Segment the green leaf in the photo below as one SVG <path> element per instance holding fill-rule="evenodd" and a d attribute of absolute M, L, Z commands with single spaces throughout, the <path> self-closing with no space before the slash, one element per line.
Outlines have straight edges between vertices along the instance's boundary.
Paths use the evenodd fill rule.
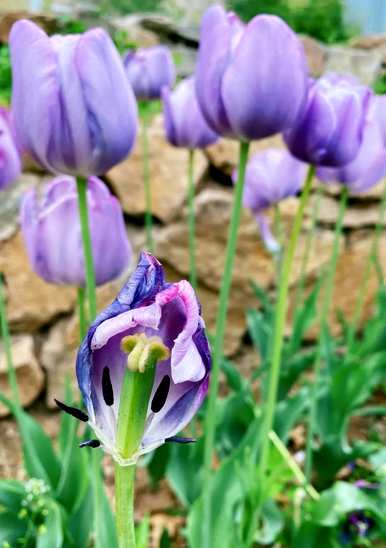
<path fill-rule="evenodd" d="M 274 429 L 283 442 L 286 443 L 289 434 L 302 415 L 309 404 L 309 398 L 310 392 L 309 387 L 302 387 L 295 395 L 279 402 L 276 407 L 275 416 Z"/>
<path fill-rule="evenodd" d="M 21 506 L 21 502 L 25 494 L 25 489 L 23 483 L 16 480 L 9 479 L 11 480 L 0 480 L 0 514 L 4 509 L 17 513 Z"/>
<path fill-rule="evenodd" d="M 54 450 L 51 440 L 41 427 L 39 423 L 21 409 L 16 406 L 0 393 L 0 401 L 6 405 L 11 410 L 17 421 L 21 437 L 23 452 L 25 469 L 30 477 L 44 480 L 52 489 L 56 489 L 60 474 L 60 465 Z"/>
<path fill-rule="evenodd" d="M 156 486 L 163 477 L 165 477 L 166 472 L 169 461 L 171 449 L 171 444 L 164 444 L 153 452 L 149 461 L 147 465 L 147 470 L 150 476 L 151 482 L 153 486 Z"/>
<path fill-rule="evenodd" d="M 261 527 L 255 537 L 255 541 L 263 545 L 272 544 L 276 539 L 283 528 L 284 524 L 284 518 L 279 508 L 273 500 L 268 500 L 263 505 L 261 518 L 262 522 Z"/>
<path fill-rule="evenodd" d="M 321 278 L 319 278 L 318 282 L 306 299 L 303 305 L 296 311 L 291 337 L 286 350 L 290 355 L 292 355 L 299 350 L 304 336 L 316 318 L 316 302 L 320 291 L 321 283 Z"/>
<path fill-rule="evenodd" d="M 17 514 L 12 511 L 2 511 L 0 514 L 0 547 L 7 546 L 7 542 L 11 548 L 22 545 L 19 541 L 19 539 L 24 539 L 25 535 L 26 537 L 28 523 L 27 520 L 20 519 Z"/>
<path fill-rule="evenodd" d="M 201 491 L 203 453 L 203 438 L 192 444 L 175 444 L 171 445 L 170 456 L 166 475 L 169 482 L 180 501 L 185 507 L 189 507 L 199 495 Z"/>
<path fill-rule="evenodd" d="M 61 548 L 63 545 L 63 530 L 64 526 L 62 513 L 59 505 L 52 500 L 51 500 L 49 505 L 47 517 L 43 526 L 42 527 L 42 532 L 38 532 L 36 548 Z"/>
<path fill-rule="evenodd" d="M 150 545 L 150 519 L 147 514 L 136 528 L 135 534 L 136 540 L 136 548 L 148 548 Z M 161 546 L 162 544 L 162 538 L 161 540 Z"/>
<path fill-rule="evenodd" d="M 262 312 L 255 310 L 251 310 L 247 312 L 247 321 L 248 329 L 254 345 L 261 358 L 263 364 L 269 359 L 270 343 L 272 336 L 272 324 L 271 320 L 268 321 Z"/>
<path fill-rule="evenodd" d="M 71 548 L 87 547 L 89 544 L 89 540 L 92 532 L 93 524 L 92 516 L 93 514 L 93 507 L 92 490 L 89 488 L 84 497 L 79 507 L 69 515 L 67 530 L 68 537 L 70 538 L 70 544 Z"/>

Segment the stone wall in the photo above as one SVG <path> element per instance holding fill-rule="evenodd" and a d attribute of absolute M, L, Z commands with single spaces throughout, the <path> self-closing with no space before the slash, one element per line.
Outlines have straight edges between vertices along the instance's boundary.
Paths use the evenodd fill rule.
<path fill-rule="evenodd" d="M 9 319 L 14 341 L 15 362 L 24 405 L 29 405 L 40 398 L 51 409 L 54 397 L 62 398 L 64 376 L 74 377 L 74 359 L 78 343 L 76 310 L 76 291 L 71 288 L 60 288 L 44 283 L 30 269 L 18 225 L 18 206 L 22 192 L 28 187 L 43 185 L 48 176 L 27 165 L 20 181 L 3 194 L 0 206 L 0 269 L 5 275 Z M 209 330 L 213 328 L 223 266 L 227 229 L 229 223 L 232 195 L 230 175 L 237 162 L 237 143 L 223 140 L 207 150 L 196 154 L 195 165 L 199 292 Z M 165 265 L 170 279 L 188 277 L 186 210 L 187 184 L 186 180 L 187 152 L 173 148 L 164 141 L 162 115 L 157 115 L 150 126 L 151 174 L 155 228 L 156 254 Z M 271 259 L 260 243 L 255 220 L 244 210 L 242 219 L 225 343 L 225 352 L 245 368 L 255 366 L 259 360 L 248 344 L 245 316 L 246 309 L 259 306 L 251 288 L 251 280 L 271 291 L 275 285 L 275 269 Z M 351 197 L 349 210 L 346 216 L 343 248 L 339 261 L 331 324 L 335 334 L 340 330 L 335 311 L 340 308 L 350 320 L 362 270 L 366 263 L 373 229 L 378 221 L 382 184 L 365 195 Z M 304 40 L 313 73 L 318 74 L 328 69 L 349 71 L 368 84 L 374 81 L 382 67 L 386 50 L 386 37 L 375 37 L 353 42 L 350 47 L 326 48 L 309 39 Z M 144 209 L 141 152 L 138 144 L 130 158 L 106 174 L 105 180 L 121 202 L 126 216 L 128 233 L 137 254 L 144 241 L 143 219 Z M 147 45 L 162 40 L 169 41 L 174 49 L 182 51 L 180 73 L 187 74 L 193 69 L 198 29 L 180 29 L 162 19 L 130 18 L 109 24 L 130 29 L 136 41 Z M 329 186 L 322 199 L 316 236 L 307 270 L 307 285 L 311 285 L 330 256 L 337 208 L 338 189 Z M 296 262 L 292 278 L 293 286 L 299 278 L 301 260 L 313 206 L 311 202 L 296 255 Z M 112 300 L 125 279 L 121 279 L 98 290 L 98 307 L 103 307 Z M 297 203 L 297 199 L 289 199 L 281 205 L 284 226 L 289 228 Z M 371 314 L 377 283 L 375 275 L 371 278 L 366 298 L 364 319 Z M 0 389 L 7 394 L 5 355 L 0 351 Z M 283 146 L 279 136 L 253 144 L 252 151 L 271 146 Z M 386 235 L 381 242 L 381 265 L 386 268 Z M 0 406 L 0 417 L 7 411 Z"/>

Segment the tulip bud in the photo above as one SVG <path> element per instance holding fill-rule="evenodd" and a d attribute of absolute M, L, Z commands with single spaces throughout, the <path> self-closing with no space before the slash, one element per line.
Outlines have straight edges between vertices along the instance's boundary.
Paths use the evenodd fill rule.
<path fill-rule="evenodd" d="M 153 47 L 139 49 L 135 51 L 129 51 L 124 58 L 124 64 L 127 76 L 137 98 L 143 100 L 160 99 L 163 86 L 172 87 L 176 79 L 175 69 L 170 50 L 164 46 L 155 46 Z"/>
<path fill-rule="evenodd" d="M 199 51 L 196 72 L 196 84 L 197 98 L 205 118 L 214 131 L 222 135 L 245 141 L 263 138 L 285 130 L 292 126 L 301 114 L 307 94 L 307 67 L 303 46 L 296 35 L 285 22 L 276 16 L 260 15 L 254 17 L 245 27 L 234 14 L 225 12 L 221 6 L 213 6 L 206 11 L 202 19 Z"/>
<path fill-rule="evenodd" d="M 84 258 L 78 209 L 78 199 L 75 179 L 63 176 L 57 178 L 46 186 L 43 196 L 40 200 L 35 189 L 28 190 L 23 198 L 21 208 L 21 227 L 32 269 L 47 282 L 55 284 L 69 284 L 80 286 L 85 286 L 85 277 Z M 95 177 L 88 179 L 87 196 L 93 258 L 97 285 L 101 285 L 119 276 L 128 265 L 131 255 L 131 248 L 127 236 L 122 211 L 118 200 L 111 195 L 104 183 Z"/>
<path fill-rule="evenodd" d="M 184 147 L 189 149 L 204 148 L 212 144 L 218 139 L 218 135 L 209 127 L 204 118 L 197 101 L 195 87 L 194 78 L 190 77 L 180 82 L 174 91 L 170 92 L 169 88 L 163 88 L 162 94 L 164 113 L 165 128 L 168 141 L 173 145 L 177 147 Z"/>
<path fill-rule="evenodd" d="M 306 108 L 293 127 L 284 134 L 286 143 L 291 153 L 299 159 L 314 165 L 333 167 L 340 167 L 352 161 L 358 153 L 363 137 L 363 132 L 371 94 L 370 90 L 364 86 L 357 84 L 353 79 L 330 74 L 310 84 Z"/>
<path fill-rule="evenodd" d="M 48 37 L 40 28 L 30 21 L 20 20 L 13 25 L 10 35 L 10 45 L 13 79 L 12 105 L 17 137 L 23 149 L 29 152 L 43 167 L 52 172 L 83 176 L 102 174 L 126 157 L 134 144 L 137 126 L 137 113 L 135 99 L 126 77 L 121 59 L 109 36 L 104 30 L 96 28 L 79 35 Z"/>
<path fill-rule="evenodd" d="M 0 108 L 0 190 L 3 190 L 19 176 L 21 171 L 21 163 L 19 155 L 12 130 L 10 117 L 6 109 Z"/>

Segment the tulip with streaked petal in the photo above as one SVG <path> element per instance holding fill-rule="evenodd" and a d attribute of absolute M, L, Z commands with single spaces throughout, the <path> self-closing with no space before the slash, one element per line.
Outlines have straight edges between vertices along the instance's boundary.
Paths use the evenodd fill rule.
<path fill-rule="evenodd" d="M 81 287 L 85 285 L 84 258 L 78 209 L 78 201 L 76 183 L 72 177 L 62 175 L 46 185 L 43 196 L 39 196 L 36 189 L 30 189 L 23 197 L 21 207 L 21 227 L 32 269 L 47 282 L 55 284 L 69 284 Z M 92 248 L 97 285 L 101 285 L 119 276 L 128 266 L 132 251 L 127 236 L 121 207 L 117 199 L 111 195 L 105 184 L 96 177 L 90 177 L 87 183 L 87 197 Z"/>
<path fill-rule="evenodd" d="M 135 51 L 129 51 L 124 58 L 124 64 L 127 76 L 137 98 L 143 100 L 160 99 L 163 86 L 172 87 L 176 78 L 174 63 L 169 49 L 164 46 L 154 46 L 147 48 L 142 48 Z"/>
<path fill-rule="evenodd" d="M 253 18 L 247 25 L 243 25 L 235 14 L 225 12 L 221 6 L 212 6 L 205 13 L 202 19 L 199 50 L 196 71 L 196 86 L 198 102 L 205 117 L 212 129 L 221 135 L 236 138 L 243 141 L 263 138 L 283 131 L 292 126 L 301 114 L 307 94 L 307 66 L 302 44 L 296 35 L 285 22 L 276 16 L 260 15 Z"/>
<path fill-rule="evenodd" d="M 167 137 L 169 142 L 177 147 L 184 147 L 189 149 L 204 148 L 212 144 L 217 141 L 218 136 L 208 125 L 203 116 L 197 101 L 195 87 L 194 78 L 190 77 L 180 82 L 172 93 L 169 88 L 164 87 L 162 93 L 165 127 Z"/>
<path fill-rule="evenodd" d="M 13 25 L 10 35 L 10 46 L 13 81 L 12 108 L 14 117 L 16 134 L 22 148 L 30 153 L 38 163 L 53 173 L 63 173 L 85 177 L 104 173 L 127 156 L 134 143 L 137 127 L 137 112 L 135 98 L 127 79 L 121 59 L 108 34 L 101 28 L 92 29 L 80 35 L 58 36 L 49 37 L 35 24 L 26 20 L 20 20 Z"/>
<path fill-rule="evenodd" d="M 316 173 L 320 179 L 325 182 L 335 182 L 347 185 L 351 192 L 360 193 L 364 192 L 373 186 L 386 176 L 386 149 L 378 122 L 374 120 L 368 120 L 365 126 L 362 144 L 357 155 L 353 161 L 339 168 L 319 168 Z"/>
<path fill-rule="evenodd" d="M 333 74 L 329 74 L 314 82 L 310 82 L 306 107 L 302 115 L 297 120 L 294 127 L 285 132 L 284 136 L 287 145 L 291 153 L 301 160 L 317 166 L 340 167 L 352 161 L 358 153 L 362 142 L 364 128 L 371 97 L 371 91 L 364 86 L 357 84 L 353 78 Z"/>
<path fill-rule="evenodd" d="M 4 108 L 0 108 L 0 190 L 4 189 L 16 179 L 21 174 L 21 162 L 18 150 L 16 144 L 11 123 L 10 115 Z"/>
<path fill-rule="evenodd" d="M 184 429 L 200 407 L 207 392 L 211 362 L 211 358 L 200 307 L 193 289 L 187 281 L 169 283 L 165 281 L 162 265 L 150 254 L 143 252 L 136 269 L 113 303 L 99 314 L 81 345 L 77 359 L 77 376 L 87 413 L 58 402 L 59 407 L 81 420 L 88 421 L 98 439 L 88 441 L 83 444 L 93 447 L 101 446 L 121 465 L 134 464 L 140 455 L 150 452 L 167 441 L 192 441 L 175 436 Z M 132 351 L 128 349 L 127 342 L 131 337 L 144 342 L 158 339 L 168 350 L 166 358 L 158 362 L 155 369 L 148 401 L 137 401 L 138 405 L 147 409 L 144 431 L 133 453 L 125 457 L 121 454 L 117 445 L 118 420 L 122 387 L 130 361 Z"/>

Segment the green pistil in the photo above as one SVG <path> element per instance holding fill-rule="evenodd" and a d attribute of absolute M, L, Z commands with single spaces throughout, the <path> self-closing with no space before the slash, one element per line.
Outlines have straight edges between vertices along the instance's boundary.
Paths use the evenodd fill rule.
<path fill-rule="evenodd" d="M 169 350 L 159 337 L 147 337 L 144 333 L 125 337 L 121 340 L 121 349 L 128 354 L 127 364 L 121 392 L 118 419 L 117 447 L 119 454 L 123 460 L 128 460 L 133 457 L 138 450 L 145 428 L 146 416 L 154 379 L 157 363 L 169 358 Z"/>

